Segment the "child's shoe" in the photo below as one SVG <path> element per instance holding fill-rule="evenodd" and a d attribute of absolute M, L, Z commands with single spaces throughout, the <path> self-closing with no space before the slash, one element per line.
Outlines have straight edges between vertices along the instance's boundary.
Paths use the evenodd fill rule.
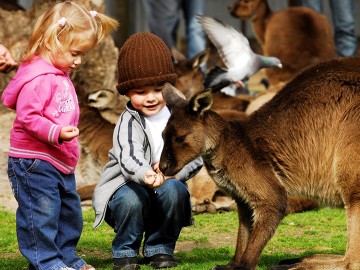
<path fill-rule="evenodd" d="M 94 267 L 88 264 L 87 264 L 83 266 L 80 270 L 96 270 Z"/>
<path fill-rule="evenodd" d="M 177 264 L 173 256 L 165 254 L 156 254 L 151 257 L 147 258 L 145 258 L 148 263 L 155 269 L 168 268 L 176 267 L 177 265 Z"/>
<path fill-rule="evenodd" d="M 140 266 L 136 257 L 127 257 L 123 258 L 114 258 L 113 263 L 113 270 L 139 270 L 140 268 Z"/>

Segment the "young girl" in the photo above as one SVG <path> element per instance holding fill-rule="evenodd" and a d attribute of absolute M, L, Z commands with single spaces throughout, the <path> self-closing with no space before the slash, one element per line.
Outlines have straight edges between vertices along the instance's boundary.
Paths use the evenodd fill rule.
<path fill-rule="evenodd" d="M 19 247 L 21 252 L 30 263 L 29 269 L 73 269 L 90 270 L 95 269 L 76 255 L 75 249 L 81 234 L 83 223 L 80 200 L 76 190 L 74 171 L 79 157 L 78 140 L 79 131 L 77 127 L 79 116 L 79 108 L 75 90 L 68 73 L 77 69 L 81 63 L 83 55 L 100 42 L 106 34 L 117 27 L 118 22 L 109 17 L 87 9 L 79 3 L 66 1 L 55 5 L 41 16 L 37 21 L 28 46 L 16 75 L 4 91 L 2 97 L 4 105 L 16 111 L 16 118 L 11 131 L 8 168 L 8 174 L 15 197 L 18 203 L 16 227 Z"/>

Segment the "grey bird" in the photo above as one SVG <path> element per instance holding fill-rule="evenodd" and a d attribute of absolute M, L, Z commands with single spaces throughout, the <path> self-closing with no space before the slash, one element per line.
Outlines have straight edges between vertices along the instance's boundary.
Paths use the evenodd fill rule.
<path fill-rule="evenodd" d="M 226 68 L 224 68 L 217 66 L 208 73 L 205 79 L 204 86 L 207 88 L 211 88 L 215 91 L 227 86 L 235 90 L 233 83 L 237 83 L 246 81 L 254 74 L 263 68 L 272 67 L 282 68 L 282 64 L 278 58 L 265 56 L 254 53 L 250 47 L 248 39 L 240 32 L 236 30 L 231 26 L 211 17 L 197 15 L 197 19 L 205 33 L 216 48 Z"/>

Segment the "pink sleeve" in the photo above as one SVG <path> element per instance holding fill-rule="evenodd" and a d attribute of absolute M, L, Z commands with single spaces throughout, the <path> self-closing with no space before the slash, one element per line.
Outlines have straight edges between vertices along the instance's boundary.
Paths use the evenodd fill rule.
<path fill-rule="evenodd" d="M 47 76 L 42 77 L 44 78 L 37 78 L 25 85 L 20 92 L 17 101 L 16 107 L 17 119 L 21 124 L 25 131 L 32 136 L 37 138 L 45 143 L 59 145 L 59 136 L 61 128 L 61 125 L 55 122 L 56 119 L 47 113 L 53 104 L 53 99 L 54 87 Z"/>

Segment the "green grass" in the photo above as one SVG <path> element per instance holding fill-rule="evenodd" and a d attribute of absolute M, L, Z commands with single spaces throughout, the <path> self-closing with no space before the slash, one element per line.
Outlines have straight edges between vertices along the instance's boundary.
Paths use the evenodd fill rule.
<path fill-rule="evenodd" d="M 319 253 L 344 254 L 346 245 L 346 221 L 344 209 L 335 209 L 325 208 L 320 210 L 289 215 L 284 218 L 274 236 L 264 250 L 257 270 L 265 270 L 282 259 L 290 258 Z M 182 250 L 175 253 L 179 265 L 173 270 L 207 270 L 218 264 L 225 264 L 229 262 L 234 254 L 238 220 L 236 211 L 227 213 L 196 215 L 194 225 L 183 229 L 177 245 Z M 78 248 L 79 255 L 99 270 L 112 270 L 111 243 L 115 232 L 104 222 L 99 229 L 93 231 L 92 226 L 94 215 L 92 210 L 84 210 L 84 230 Z M 15 214 L 0 210 L 0 270 L 18 270 L 27 269 L 27 263 L 18 250 L 15 228 Z M 142 270 L 151 270 L 150 266 L 142 266 Z"/>

